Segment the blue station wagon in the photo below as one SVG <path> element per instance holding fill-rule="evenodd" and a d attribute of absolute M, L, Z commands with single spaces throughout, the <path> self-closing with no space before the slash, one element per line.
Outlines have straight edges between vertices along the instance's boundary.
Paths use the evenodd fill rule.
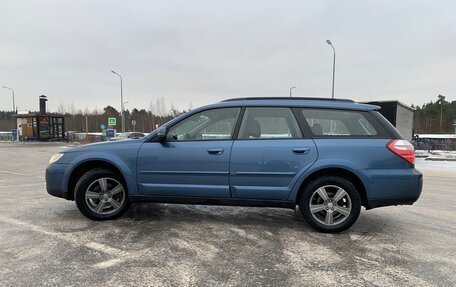
<path fill-rule="evenodd" d="M 422 174 L 414 168 L 414 149 L 378 111 L 379 107 L 341 99 L 301 98 L 238 98 L 195 109 L 172 120 L 144 138 L 92 144 L 69 149 L 52 157 L 46 171 L 47 190 L 49 194 L 69 200 L 74 200 L 81 213 L 94 220 L 114 219 L 125 213 L 133 201 L 145 201 L 168 203 L 227 205 L 299 208 L 306 222 L 313 228 L 322 232 L 340 232 L 352 226 L 360 214 L 361 206 L 370 209 L 382 206 L 412 204 L 419 198 L 422 188 Z"/>

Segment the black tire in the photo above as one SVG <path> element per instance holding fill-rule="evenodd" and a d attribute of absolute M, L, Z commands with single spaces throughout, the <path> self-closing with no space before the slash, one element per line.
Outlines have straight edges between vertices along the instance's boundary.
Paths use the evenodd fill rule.
<path fill-rule="evenodd" d="M 355 223 L 359 216 L 361 208 L 361 197 L 355 186 L 348 180 L 342 177 L 334 176 L 322 176 L 312 181 L 305 186 L 302 192 L 299 205 L 302 215 L 307 223 L 315 230 L 326 233 L 336 233 L 341 232 L 349 228 Z M 343 198 L 334 204 L 334 197 L 333 200 L 324 201 L 317 191 L 317 190 L 323 187 L 325 191 L 328 190 L 329 197 L 334 196 L 338 187 L 344 190 L 348 196 Z M 329 211 L 333 214 L 329 217 L 339 216 L 339 224 L 335 221 L 330 224 L 324 223 L 322 217 L 328 213 L 328 205 L 331 201 L 333 202 L 329 207 Z M 317 205 L 314 200 L 320 200 L 318 206 L 326 207 L 320 211 L 312 213 L 310 210 L 311 199 L 316 208 Z M 348 216 L 342 214 L 336 211 L 338 207 L 350 208 Z"/>
<path fill-rule="evenodd" d="M 128 209 L 130 204 L 128 198 L 128 193 L 126 184 L 123 178 L 119 175 L 110 170 L 103 168 L 95 168 L 88 171 L 83 175 L 81 176 L 76 185 L 74 198 L 77 207 L 84 216 L 96 221 L 116 219 L 124 214 Z M 95 204 L 103 199 L 94 198 L 92 201 L 86 200 L 86 194 L 91 186 L 96 183 L 100 179 L 107 179 L 107 182 L 106 186 L 114 186 L 114 183 L 123 187 L 123 191 L 115 195 L 119 201 L 116 201 L 118 206 L 117 208 L 108 202 L 108 209 L 112 207 L 112 210 L 105 212 L 107 214 L 102 214 L 105 211 L 101 211 L 102 213 L 98 213 L 91 208 L 91 203 Z M 101 193 L 101 184 L 98 188 Z"/>

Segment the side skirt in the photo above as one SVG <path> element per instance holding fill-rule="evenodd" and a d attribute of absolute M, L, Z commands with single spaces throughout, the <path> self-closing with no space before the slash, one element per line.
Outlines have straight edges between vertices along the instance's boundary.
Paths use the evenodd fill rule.
<path fill-rule="evenodd" d="M 236 206 L 263 207 L 274 207 L 295 209 L 295 204 L 291 201 L 267 200 L 240 199 L 226 198 L 208 198 L 186 197 L 174 197 L 152 196 L 147 196 L 141 195 L 139 196 L 129 196 L 130 202 L 149 202 L 162 203 L 183 204 L 206 205 Z"/>

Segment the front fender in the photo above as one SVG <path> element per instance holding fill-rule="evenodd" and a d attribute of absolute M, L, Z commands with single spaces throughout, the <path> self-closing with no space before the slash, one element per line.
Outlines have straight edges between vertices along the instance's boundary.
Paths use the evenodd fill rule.
<path fill-rule="evenodd" d="M 72 173 L 78 166 L 87 162 L 94 161 L 100 161 L 105 162 L 112 165 L 118 169 L 124 178 L 126 182 L 129 195 L 134 195 L 138 194 L 138 189 L 136 175 L 136 154 L 134 154 L 135 157 L 128 158 L 127 162 L 116 155 L 110 153 L 102 152 L 96 151 L 98 152 L 86 152 L 82 153 L 74 158 L 70 163 L 66 169 L 64 178 L 65 178 L 64 186 L 68 187 L 69 180 Z"/>
<path fill-rule="evenodd" d="M 300 188 L 305 180 L 314 173 L 324 169 L 335 168 L 344 169 L 353 173 L 359 177 L 359 178 L 365 187 L 367 182 L 369 184 L 369 178 L 367 174 L 362 167 L 352 161 L 346 160 L 325 159 L 316 161 L 313 165 L 306 170 L 299 174 L 297 179 L 292 189 L 287 198 L 287 200 L 295 202 Z"/>

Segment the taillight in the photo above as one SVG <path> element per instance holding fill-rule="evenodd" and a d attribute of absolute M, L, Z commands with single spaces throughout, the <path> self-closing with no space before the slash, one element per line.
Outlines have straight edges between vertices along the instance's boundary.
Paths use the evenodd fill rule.
<path fill-rule="evenodd" d="M 391 140 L 387 145 L 388 149 L 411 164 L 413 165 L 415 162 L 415 156 L 414 149 L 413 145 L 406 140 Z"/>

